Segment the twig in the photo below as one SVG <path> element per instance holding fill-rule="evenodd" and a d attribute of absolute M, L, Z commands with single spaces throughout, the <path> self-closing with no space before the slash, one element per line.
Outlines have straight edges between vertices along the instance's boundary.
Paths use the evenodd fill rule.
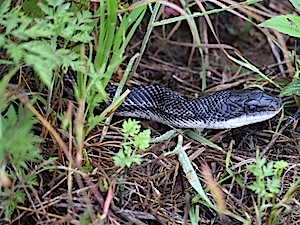
<path fill-rule="evenodd" d="M 276 133 L 272 136 L 272 140 L 270 142 L 264 149 L 261 154 L 261 156 L 265 155 L 268 150 L 272 147 L 278 138 L 286 128 L 292 125 L 296 122 L 297 118 L 298 120 L 300 116 L 300 107 L 295 114 L 291 117 L 290 117 L 285 125 Z"/>

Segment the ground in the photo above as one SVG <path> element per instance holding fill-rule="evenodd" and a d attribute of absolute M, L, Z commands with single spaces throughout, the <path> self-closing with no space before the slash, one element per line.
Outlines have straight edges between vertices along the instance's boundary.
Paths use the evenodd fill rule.
<path fill-rule="evenodd" d="M 39 175 L 40 186 L 24 204 L 24 208 L 31 208 L 32 199 L 36 208 L 31 211 L 18 208 L 14 223 L 25 224 L 69 224 L 75 223 L 75 214 L 82 214 L 89 206 L 91 218 L 103 212 L 99 204 L 101 197 L 94 193 L 101 193 L 104 197 L 103 202 L 108 195 L 104 187 L 108 183 L 113 186 L 113 198 L 108 210 L 108 219 L 112 223 L 117 221 L 121 224 L 190 224 L 188 213 L 191 201 L 198 194 L 191 186 L 180 165 L 177 155 L 164 156 L 165 153 L 173 150 L 178 142 L 176 137 L 157 143 L 153 143 L 145 151 L 141 151 L 143 161 L 141 165 L 135 164 L 128 169 L 123 170 L 114 165 L 112 157 L 118 150 L 122 138 L 120 127 L 125 118 L 114 117 L 105 138 L 100 142 L 103 126 L 99 126 L 93 130 L 84 143 L 84 148 L 89 161 L 94 169 L 90 176 L 91 180 L 85 179 L 81 180 L 75 176 L 71 179 L 67 172 L 56 171 L 52 172 L 45 171 Z M 203 17 L 196 20 L 201 32 L 205 65 L 201 64 L 202 60 L 193 40 L 188 23 L 182 22 L 178 27 L 175 23 L 158 27 L 154 29 L 137 71 L 127 84 L 131 86 L 158 84 L 169 88 L 188 98 L 194 98 L 201 95 L 204 74 L 200 73 L 204 66 L 207 85 L 205 92 L 240 89 L 251 87 L 258 87 L 273 95 L 279 95 L 280 89 L 262 79 L 252 72 L 235 63 L 225 55 L 211 30 L 214 29 L 222 46 L 228 53 L 238 59 L 237 52 L 274 80 L 290 82 L 292 78 L 291 64 L 286 63 L 284 52 L 294 50 L 298 41 L 275 32 L 277 38 L 285 41 L 286 49 L 280 50 L 271 44 L 262 31 L 229 12 L 210 15 L 212 28 Z M 294 105 L 288 105 L 283 112 L 268 121 L 239 128 L 223 130 L 202 130 L 201 135 L 221 147 L 223 150 L 218 150 L 188 137 L 183 133 L 185 145 L 189 144 L 186 152 L 203 185 L 201 166 L 204 162 L 208 164 L 215 179 L 220 182 L 220 187 L 225 195 L 226 209 L 244 218 L 251 218 L 252 224 L 259 224 L 255 217 L 257 196 L 246 187 L 254 180 L 253 175 L 246 171 L 246 165 L 253 162 L 258 151 L 269 161 L 283 160 L 289 163 L 289 170 L 285 172 L 276 200 L 280 201 L 299 174 L 297 167 L 299 160 L 299 128 L 290 126 L 283 130 L 280 130 L 297 109 Z M 231 216 L 222 215 L 200 203 L 199 224 L 243 224 Z M 254 7 L 258 12 L 252 19 L 258 22 L 262 13 L 279 14 L 294 12 L 288 1 L 278 2 L 274 0 L 265 6 L 258 2 Z M 299 193 L 295 191 L 295 196 L 288 202 L 291 207 L 278 224 L 299 224 Z M 64 157 L 50 135 L 44 135 L 46 141 L 42 147 L 42 153 L 45 159 L 58 156 L 58 164 L 65 165 Z M 150 16 L 148 12 L 126 52 L 129 60 L 139 50 Z M 142 129 L 151 129 L 151 137 L 158 137 L 170 130 L 168 126 L 142 119 Z M 117 83 L 120 79 L 126 66 L 127 60 L 119 69 L 113 79 Z M 226 168 L 226 159 L 230 150 L 231 154 L 229 167 L 236 177 L 231 177 Z M 265 224 L 270 211 L 265 211 L 261 218 L 261 224 Z M 285 97 L 283 102 L 291 101 L 293 97 Z M 248 16 L 248 11 L 235 11 Z M 39 210 L 45 214 L 35 214 L 33 210 Z M 68 136 L 62 132 L 61 134 L 66 141 Z M 68 182 L 73 182 L 71 191 Z"/>

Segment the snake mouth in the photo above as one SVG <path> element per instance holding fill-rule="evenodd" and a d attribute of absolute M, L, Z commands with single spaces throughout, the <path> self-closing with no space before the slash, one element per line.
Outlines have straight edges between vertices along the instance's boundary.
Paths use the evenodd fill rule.
<path fill-rule="evenodd" d="M 274 98 L 274 99 L 271 103 L 268 108 L 270 112 L 271 111 L 276 112 L 276 114 L 282 109 L 283 105 L 282 100 L 279 98 Z"/>
<path fill-rule="evenodd" d="M 235 128 L 244 126 L 252 124 L 261 122 L 267 120 L 268 120 L 275 116 L 281 109 L 279 110 L 266 112 L 262 112 L 255 114 L 257 115 L 252 115 L 248 116 L 244 114 L 242 116 L 225 121 L 221 122 L 216 122 L 213 124 L 205 126 L 205 128 L 214 129 L 222 129 Z"/>
<path fill-rule="evenodd" d="M 242 116 L 245 118 L 240 118 L 240 120 L 236 119 L 235 119 L 232 121 L 228 121 L 228 126 L 232 126 L 229 128 L 234 128 L 243 126 L 251 124 L 258 123 L 263 121 L 268 120 L 275 116 L 280 110 L 278 111 L 267 112 L 261 113 L 257 116 L 254 115 L 249 117 L 245 116 Z M 231 124 L 233 125 L 230 125 Z"/>

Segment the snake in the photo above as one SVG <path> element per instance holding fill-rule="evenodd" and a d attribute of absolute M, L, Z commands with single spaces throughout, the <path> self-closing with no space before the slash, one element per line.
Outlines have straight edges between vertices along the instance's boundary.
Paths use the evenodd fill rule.
<path fill-rule="evenodd" d="M 282 102 L 281 98 L 268 94 L 258 88 L 241 90 L 234 90 L 230 91 L 224 90 L 206 94 L 194 99 L 187 99 L 173 91 L 167 88 L 156 85 L 148 85 L 131 88 L 131 90 L 121 105 L 115 110 L 114 114 L 118 116 L 139 118 L 151 120 L 177 128 L 199 128 L 220 129 L 235 128 L 267 120 L 275 116 L 282 108 Z M 114 96 L 117 86 L 110 83 L 106 89 L 110 96 Z"/>

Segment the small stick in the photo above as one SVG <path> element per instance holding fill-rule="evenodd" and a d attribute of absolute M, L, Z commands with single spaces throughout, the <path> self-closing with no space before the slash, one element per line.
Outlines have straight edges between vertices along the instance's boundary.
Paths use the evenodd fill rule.
<path fill-rule="evenodd" d="M 280 132 L 275 133 L 272 137 L 272 139 L 268 145 L 266 146 L 261 154 L 261 156 L 265 155 L 268 150 L 273 146 L 275 142 L 285 129 L 290 126 L 293 125 L 300 116 L 300 107 L 295 114 L 289 118 L 287 122 L 279 131 Z"/>

